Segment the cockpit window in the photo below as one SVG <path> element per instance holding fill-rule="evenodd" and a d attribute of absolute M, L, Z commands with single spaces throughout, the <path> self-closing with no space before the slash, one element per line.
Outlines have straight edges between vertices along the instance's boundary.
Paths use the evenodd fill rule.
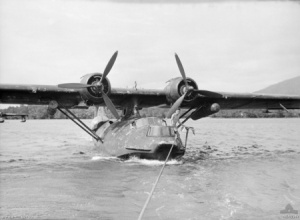
<path fill-rule="evenodd" d="M 148 132 L 147 136 L 158 137 L 173 137 L 175 136 L 174 129 L 172 127 L 164 126 L 150 126 Z"/>

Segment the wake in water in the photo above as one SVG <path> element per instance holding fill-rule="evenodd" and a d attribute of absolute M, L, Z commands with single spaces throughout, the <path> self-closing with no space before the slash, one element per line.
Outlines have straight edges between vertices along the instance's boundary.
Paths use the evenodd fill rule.
<path fill-rule="evenodd" d="M 166 165 L 180 165 L 186 163 L 207 160 L 213 160 L 240 159 L 255 158 L 259 159 L 270 158 L 281 156 L 289 156 L 293 155 L 300 154 L 300 152 L 293 149 L 286 148 L 283 150 L 279 150 L 275 147 L 265 146 L 256 144 L 247 146 L 220 146 L 210 145 L 206 143 L 200 147 L 196 147 L 190 146 L 183 158 L 179 160 L 173 159 L 168 161 Z M 132 165 L 160 166 L 164 165 L 164 161 L 143 159 L 133 156 L 126 160 L 121 159 L 117 157 L 110 156 L 98 154 L 91 157 L 91 161 L 112 161 L 124 163 Z"/>
<path fill-rule="evenodd" d="M 140 164 L 150 166 L 162 166 L 164 163 L 164 161 L 154 160 L 141 159 L 136 157 L 132 157 L 127 160 L 123 162 L 126 162 L 124 163 L 136 164 Z M 167 165 L 179 165 L 183 163 L 182 161 L 173 159 L 167 162 Z"/>
<path fill-rule="evenodd" d="M 235 159 L 239 160 L 240 159 L 249 159 L 254 158 L 261 159 L 281 157 L 288 156 L 286 157 L 300 155 L 300 150 L 292 146 L 284 147 L 272 146 L 255 144 L 242 146 L 240 145 L 235 146 L 227 145 L 210 145 L 206 143 L 200 147 L 196 147 L 190 146 L 183 158 L 185 162 L 190 162 L 204 160 L 218 160 Z"/>
<path fill-rule="evenodd" d="M 164 163 L 164 161 L 154 160 L 141 159 L 137 157 L 133 156 L 126 160 L 123 160 L 117 157 L 107 156 L 100 155 L 96 155 L 91 158 L 92 161 L 112 161 L 135 165 L 138 164 L 149 166 L 162 166 Z M 167 162 L 167 165 L 179 165 L 183 163 L 182 161 L 173 159 Z"/>
<path fill-rule="evenodd" d="M 90 159 L 93 161 L 100 161 L 98 160 L 102 161 L 100 160 L 105 161 L 109 161 L 107 160 L 112 161 L 120 161 L 120 159 L 116 157 L 111 156 L 107 156 L 97 155 L 95 156 L 94 156 Z"/>

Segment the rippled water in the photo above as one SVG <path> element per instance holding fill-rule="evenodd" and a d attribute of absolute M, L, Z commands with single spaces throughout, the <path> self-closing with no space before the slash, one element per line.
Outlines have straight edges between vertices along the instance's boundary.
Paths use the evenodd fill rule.
<path fill-rule="evenodd" d="M 300 209 L 300 119 L 205 119 L 197 122 L 190 122 L 189 125 L 195 127 L 196 135 L 189 135 L 188 150 L 182 161 L 169 161 L 143 219 L 281 219 L 285 216 L 279 213 L 290 203 L 296 211 Z M 44 219 L 48 218 L 81 219 L 137 219 L 137 218 L 162 166 L 162 162 L 133 159 L 122 161 L 115 158 L 104 157 L 95 150 L 89 136 L 66 120 L 30 120 L 24 123 L 7 119 L 0 127 L 0 171 L 0 213 L 2 218 L 33 218 Z"/>

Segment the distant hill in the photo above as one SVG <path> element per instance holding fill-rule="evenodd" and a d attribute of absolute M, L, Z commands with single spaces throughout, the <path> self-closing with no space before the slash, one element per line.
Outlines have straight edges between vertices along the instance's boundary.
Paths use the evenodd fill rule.
<path fill-rule="evenodd" d="M 293 95 L 300 95 L 300 76 L 297 77 L 283 81 L 273 85 L 269 86 L 264 89 L 254 92 L 256 93 L 270 94 L 274 94 Z"/>

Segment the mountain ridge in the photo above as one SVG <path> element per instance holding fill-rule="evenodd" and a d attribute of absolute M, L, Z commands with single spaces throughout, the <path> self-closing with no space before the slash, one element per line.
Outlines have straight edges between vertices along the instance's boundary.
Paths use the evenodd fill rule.
<path fill-rule="evenodd" d="M 263 89 L 259 90 L 253 93 L 259 93 L 277 95 L 275 94 L 288 95 L 300 95 L 300 76 L 296 76 L 298 77 L 291 78 L 269 86 Z"/>

